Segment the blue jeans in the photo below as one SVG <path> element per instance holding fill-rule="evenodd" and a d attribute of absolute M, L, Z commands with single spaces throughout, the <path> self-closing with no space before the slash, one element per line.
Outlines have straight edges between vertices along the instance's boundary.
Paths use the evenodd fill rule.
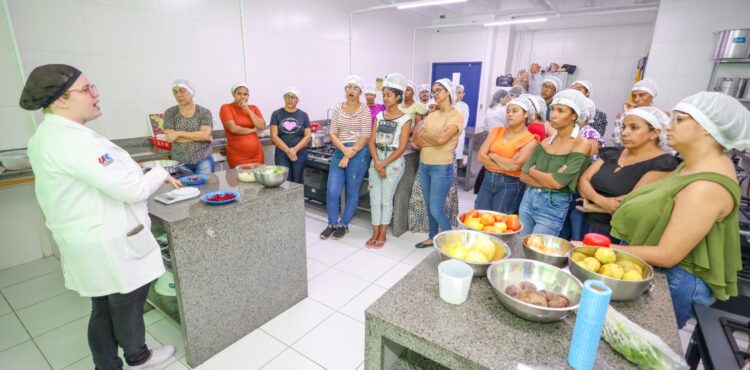
<path fill-rule="evenodd" d="M 569 205 L 573 197 L 570 192 L 555 191 L 529 186 L 525 192 L 519 210 L 519 219 L 523 228 L 520 233 L 520 236 L 525 236 L 529 234 L 542 234 L 558 236 L 562 228 L 567 216 Z"/>
<path fill-rule="evenodd" d="M 667 277 L 670 293 L 678 327 L 682 328 L 691 317 L 695 317 L 694 303 L 708 306 L 712 305 L 715 301 L 710 288 L 706 285 L 704 281 L 679 266 L 675 266 L 665 270 Z"/>
<path fill-rule="evenodd" d="M 303 171 L 307 161 L 307 150 L 305 147 L 297 153 L 297 161 L 291 161 L 286 153 L 283 152 L 277 148 L 274 149 L 274 161 L 275 165 L 287 167 L 289 170 L 289 175 L 288 180 L 299 184 L 303 184 Z"/>
<path fill-rule="evenodd" d="M 365 149 L 361 150 L 353 157 L 349 161 L 347 167 L 343 168 L 339 168 L 339 163 L 343 157 L 343 153 L 337 147 L 331 159 L 328 177 L 326 197 L 328 218 L 328 223 L 332 225 L 344 226 L 348 226 L 356 211 L 359 200 L 360 187 L 369 167 L 371 159 L 369 151 Z M 341 194 L 346 189 L 346 196 L 343 214 L 339 218 Z M 345 143 L 345 147 L 351 147 L 355 143 Z"/>
<path fill-rule="evenodd" d="M 582 202 L 575 200 L 581 197 L 579 194 L 573 194 L 573 199 L 570 203 L 569 208 L 568 215 L 560 233 L 561 238 L 569 240 L 582 240 L 584 234 L 588 233 L 589 226 L 587 222 L 585 221 L 583 212 L 577 209 L 575 205 L 582 205 Z"/>
<path fill-rule="evenodd" d="M 445 207 L 454 174 L 453 168 L 454 164 L 442 165 L 429 165 L 420 163 L 418 169 L 424 198 L 428 213 L 428 218 L 429 238 L 431 239 L 437 234 L 439 230 L 446 231 L 452 228 L 449 216 L 446 212 Z"/>
<path fill-rule="evenodd" d="M 517 214 L 525 189 L 525 184 L 521 182 L 519 178 L 490 171 L 486 171 L 483 181 L 475 202 L 475 209 L 482 210 L 490 210 L 507 214 Z"/>
<path fill-rule="evenodd" d="M 214 162 L 213 155 L 209 154 L 205 159 L 195 164 L 182 164 L 178 167 L 185 171 L 189 171 L 195 174 L 202 174 L 207 175 L 214 172 Z"/>

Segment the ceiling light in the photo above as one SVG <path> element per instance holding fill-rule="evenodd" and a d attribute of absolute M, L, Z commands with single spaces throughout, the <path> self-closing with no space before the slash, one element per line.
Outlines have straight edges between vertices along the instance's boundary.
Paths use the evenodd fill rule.
<path fill-rule="evenodd" d="M 513 19 L 486 23 L 483 25 L 488 27 L 495 26 L 507 25 L 527 23 L 532 23 L 543 22 L 547 21 L 547 17 L 537 17 L 535 18 L 529 18 Z"/>
<path fill-rule="evenodd" d="M 465 2 L 468 0 L 424 0 L 420 1 L 408 2 L 398 4 L 394 4 L 396 8 L 400 10 L 431 6 L 458 3 Z"/>

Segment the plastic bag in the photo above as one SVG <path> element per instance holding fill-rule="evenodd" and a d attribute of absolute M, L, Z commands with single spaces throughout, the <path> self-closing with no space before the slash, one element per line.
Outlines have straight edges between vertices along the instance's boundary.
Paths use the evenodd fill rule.
<path fill-rule="evenodd" d="M 682 356 L 676 353 L 660 338 L 636 324 L 610 306 L 607 311 L 602 337 L 613 349 L 621 354 L 630 361 L 636 364 L 643 369 L 665 370 L 672 369 L 690 369 Z"/>

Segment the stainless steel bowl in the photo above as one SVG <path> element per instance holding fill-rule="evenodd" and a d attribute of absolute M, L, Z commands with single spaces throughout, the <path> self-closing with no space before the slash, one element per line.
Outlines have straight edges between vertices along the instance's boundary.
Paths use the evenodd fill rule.
<path fill-rule="evenodd" d="M 492 233 L 474 229 L 467 227 L 462 220 L 463 214 L 458 214 L 457 219 L 460 228 L 467 230 L 472 230 L 481 232 L 485 234 L 494 236 L 506 241 L 510 240 L 512 238 L 517 236 L 523 229 L 523 224 L 521 224 L 521 228 L 517 231 L 508 232 L 504 233 Z M 503 217 L 507 216 L 506 214 L 489 210 L 477 210 L 478 212 L 483 213 L 489 213 L 495 215 L 502 215 Z"/>
<path fill-rule="evenodd" d="M 168 173 L 172 174 L 176 172 L 178 168 L 179 162 L 174 160 L 156 160 L 150 161 L 140 163 L 140 166 L 144 169 L 150 169 L 156 167 L 163 167 Z"/>
<path fill-rule="evenodd" d="M 575 246 L 565 239 L 549 235 L 539 234 L 531 234 L 522 238 L 522 243 L 524 252 L 527 258 L 539 261 L 553 265 L 557 267 L 562 268 L 566 266 L 568 262 L 567 252 Z M 554 254 L 547 254 L 529 247 L 527 241 L 531 236 L 540 237 L 544 243 L 545 247 L 549 249 Z"/>
<path fill-rule="evenodd" d="M 550 322 L 559 321 L 578 308 L 582 292 L 582 282 L 565 271 L 551 265 L 537 261 L 525 259 L 507 259 L 492 264 L 487 271 L 487 278 L 493 289 L 495 295 L 502 305 L 510 311 L 520 317 L 534 322 Z M 533 282 L 539 290 L 544 289 L 551 292 L 564 295 L 569 299 L 571 306 L 563 308 L 547 308 L 530 304 L 512 297 L 504 292 L 509 285 L 517 284 L 523 281 Z"/>
<path fill-rule="evenodd" d="M 455 259 L 442 252 L 442 248 L 455 242 L 461 242 L 469 246 L 479 239 L 489 239 L 495 244 L 497 252 L 493 260 L 487 263 L 472 263 L 460 260 L 459 261 L 466 263 L 474 270 L 473 277 L 481 277 L 486 275 L 488 267 L 494 262 L 510 257 L 512 251 L 507 244 L 501 239 L 478 231 L 468 230 L 448 230 L 440 233 L 433 238 L 434 247 L 438 252 L 442 260 Z"/>
<path fill-rule="evenodd" d="M 283 166 L 261 165 L 254 169 L 255 181 L 266 187 L 276 187 L 280 185 L 287 180 L 288 172 L 288 168 Z M 277 173 L 273 173 L 270 171 L 278 171 Z"/>
<path fill-rule="evenodd" d="M 641 267 L 644 276 L 644 280 L 638 281 L 629 281 L 612 278 L 587 270 L 572 260 L 571 256 L 575 252 L 580 252 L 588 256 L 593 256 L 598 247 L 588 247 L 584 246 L 571 249 L 568 254 L 570 272 L 575 276 L 582 281 L 591 280 L 597 280 L 602 282 L 612 290 L 612 300 L 628 300 L 636 298 L 651 288 L 653 279 L 654 272 L 652 267 L 639 258 L 628 253 L 620 251 L 615 251 L 617 257 L 617 261 L 626 260 L 632 262 Z"/>

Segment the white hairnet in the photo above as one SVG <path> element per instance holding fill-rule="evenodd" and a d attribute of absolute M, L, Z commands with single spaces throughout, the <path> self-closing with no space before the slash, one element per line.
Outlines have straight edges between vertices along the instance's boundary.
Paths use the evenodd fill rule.
<path fill-rule="evenodd" d="M 457 84 L 456 87 L 457 92 L 459 90 L 464 90 L 465 92 L 465 87 L 461 84 Z"/>
<path fill-rule="evenodd" d="M 702 91 L 681 100 L 673 109 L 690 115 L 723 147 L 728 150 L 732 149 L 745 150 L 750 149 L 750 111 L 734 98 L 721 93 Z"/>
<path fill-rule="evenodd" d="M 392 73 L 387 75 L 382 85 L 385 87 L 396 89 L 401 91 L 405 91 L 406 85 L 407 84 L 405 76 L 399 73 Z"/>
<path fill-rule="evenodd" d="M 295 87 L 288 87 L 283 90 L 283 95 L 290 93 L 294 94 L 297 98 L 299 100 L 301 100 L 301 93 L 299 89 Z"/>
<path fill-rule="evenodd" d="M 413 81 L 409 80 L 407 80 L 405 84 L 405 88 L 407 87 L 411 87 L 414 92 L 415 90 L 415 85 Z"/>
<path fill-rule="evenodd" d="M 230 87 L 230 91 L 233 95 L 239 87 L 244 87 L 248 90 L 248 94 L 250 90 L 248 85 L 244 82 L 240 82 L 236 83 Z"/>
<path fill-rule="evenodd" d="M 562 87 L 562 83 L 560 79 L 554 76 L 550 75 L 548 75 L 543 79 L 542 83 L 548 82 L 554 85 L 555 87 L 555 92 L 560 91 L 561 87 Z"/>
<path fill-rule="evenodd" d="M 536 113 L 536 110 L 534 109 L 534 105 L 530 99 L 528 98 L 526 94 L 522 94 L 522 95 L 518 97 L 511 100 L 507 105 L 516 105 L 520 107 L 529 114 L 528 115 L 526 122 L 527 125 L 534 121 Z"/>
<path fill-rule="evenodd" d="M 642 79 L 634 84 L 631 91 L 644 91 L 648 93 L 653 97 L 656 97 L 658 91 L 657 84 L 653 80 L 649 79 Z"/>
<path fill-rule="evenodd" d="M 492 108 L 499 104 L 502 98 L 506 97 L 509 93 L 504 89 L 500 89 L 502 88 L 496 90 L 493 94 L 491 98 L 490 107 Z"/>
<path fill-rule="evenodd" d="M 425 91 L 430 92 L 430 88 L 429 84 L 423 84 L 419 85 L 417 93 L 419 94 L 420 93 L 423 91 Z"/>
<path fill-rule="evenodd" d="M 666 141 L 667 131 L 667 126 L 669 125 L 670 119 L 663 111 L 654 107 L 649 106 L 645 107 L 639 107 L 631 109 L 627 112 L 625 114 L 623 118 L 632 115 L 637 116 L 643 119 L 655 129 L 660 129 L 659 141 L 659 145 L 664 149 L 668 151 L 673 151 L 667 145 Z"/>
<path fill-rule="evenodd" d="M 438 79 L 435 83 L 442 85 L 449 93 L 451 99 L 451 103 L 455 103 L 456 101 L 456 89 L 452 81 L 446 78 Z"/>
<path fill-rule="evenodd" d="M 586 114 L 585 110 L 587 98 L 578 90 L 570 89 L 566 89 L 559 92 L 553 97 L 551 105 L 561 104 L 570 107 L 576 114 L 577 118 L 575 124 L 580 126 L 585 122 Z"/>
<path fill-rule="evenodd" d="M 584 108 L 584 114 L 586 117 L 584 123 L 593 123 L 594 121 L 594 117 L 596 113 L 596 107 L 594 101 L 589 98 L 584 96 L 585 98 L 584 103 L 585 101 Z"/>
<path fill-rule="evenodd" d="M 361 90 L 365 89 L 364 88 L 364 83 L 361 77 L 360 77 L 356 75 L 350 75 L 345 79 L 344 86 L 346 86 L 350 84 L 353 84 L 357 86 Z"/>
<path fill-rule="evenodd" d="M 573 85 L 578 84 L 584 87 L 590 95 L 592 92 L 592 84 L 590 81 L 586 80 L 577 80 L 571 84 L 571 89 Z"/>
<path fill-rule="evenodd" d="M 377 95 L 377 91 L 374 86 L 369 85 L 365 87 L 363 91 L 363 94 L 370 94 Z"/>
<path fill-rule="evenodd" d="M 547 108 L 546 101 L 541 96 L 537 95 L 525 94 L 532 103 L 537 113 L 541 118 L 543 120 L 544 120 L 546 116 Z"/>
<path fill-rule="evenodd" d="M 510 90 L 509 88 L 508 94 L 518 97 L 523 94 L 525 93 L 523 87 L 519 86 L 513 86 Z"/>
<path fill-rule="evenodd" d="M 177 79 L 179 80 L 175 80 L 172 84 L 172 88 L 179 87 L 185 88 L 185 89 L 189 91 L 191 95 L 195 96 L 195 90 L 191 84 L 190 83 L 190 82 L 184 79 Z"/>

